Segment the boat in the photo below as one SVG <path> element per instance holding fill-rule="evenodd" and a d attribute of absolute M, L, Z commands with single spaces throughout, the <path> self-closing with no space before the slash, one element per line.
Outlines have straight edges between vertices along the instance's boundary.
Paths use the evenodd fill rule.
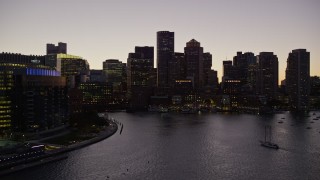
<path fill-rule="evenodd" d="M 159 110 L 160 109 L 156 106 L 149 106 L 148 109 L 149 112 L 158 112 Z"/>
<path fill-rule="evenodd" d="M 168 113 L 168 111 L 169 113 L 168 108 L 164 107 L 160 107 L 158 111 L 160 113 Z"/>
<path fill-rule="evenodd" d="M 262 146 L 269 148 L 275 149 L 279 149 L 279 147 L 276 143 L 272 143 L 271 140 L 271 126 L 265 126 L 265 137 L 264 141 L 260 140 L 261 147 Z M 269 138 L 267 138 L 267 134 L 269 130 Z"/>
<path fill-rule="evenodd" d="M 196 112 L 196 110 L 192 108 L 187 107 L 183 107 L 181 110 L 181 113 L 186 114 L 195 114 Z"/>

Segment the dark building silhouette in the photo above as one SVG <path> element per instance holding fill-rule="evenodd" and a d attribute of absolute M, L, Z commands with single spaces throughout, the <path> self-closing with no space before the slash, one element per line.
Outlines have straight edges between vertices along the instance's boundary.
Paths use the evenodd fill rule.
<path fill-rule="evenodd" d="M 7 63 L 22 64 L 30 66 L 37 66 L 41 65 L 44 66 L 45 64 L 45 56 L 33 55 L 25 55 L 17 53 L 13 53 L 3 52 L 0 55 L 0 63 Z"/>
<path fill-rule="evenodd" d="M 168 87 L 170 82 L 169 76 L 170 72 L 169 71 L 169 67 L 174 56 L 174 32 L 164 31 L 161 31 L 157 32 L 157 71 L 158 69 L 157 78 L 157 86 L 160 87 Z M 173 71 L 171 75 L 174 74 Z"/>
<path fill-rule="evenodd" d="M 105 83 L 107 82 L 105 74 L 104 74 L 103 70 L 101 70 L 91 69 L 89 75 L 90 73 L 89 80 L 91 82 L 98 82 Z"/>
<path fill-rule="evenodd" d="M 257 83 L 258 69 L 258 64 L 251 64 L 248 66 L 247 79 L 247 85 L 246 83 L 243 87 L 245 93 L 250 94 L 256 94 L 257 92 L 257 86 L 256 88 L 258 81 Z"/>
<path fill-rule="evenodd" d="M 184 48 L 186 63 L 186 71 L 187 79 L 191 78 L 193 80 L 194 88 L 196 89 L 200 89 L 204 85 L 203 62 L 203 48 L 201 47 L 199 42 L 193 39 L 186 43 L 186 47 Z"/>
<path fill-rule="evenodd" d="M 149 98 L 152 94 L 152 88 L 157 84 L 153 76 L 154 74 L 154 59 L 153 54 L 154 48 L 146 46 L 144 47 L 135 47 L 135 53 L 129 53 L 127 61 L 127 87 L 130 110 L 147 110 L 149 102 Z"/>
<path fill-rule="evenodd" d="M 214 70 L 210 70 L 208 73 L 208 86 L 212 88 L 210 89 L 212 89 L 214 94 L 216 94 L 218 90 L 218 84 L 219 86 L 218 77 L 218 72 Z"/>
<path fill-rule="evenodd" d="M 286 77 L 286 88 L 288 93 L 289 99 L 289 103 L 291 107 L 292 110 L 299 111 L 305 111 L 309 109 L 309 104 L 310 82 L 310 52 L 307 52 L 306 49 L 295 49 L 297 50 L 292 50 L 292 51 L 289 55 L 287 60 Z"/>
<path fill-rule="evenodd" d="M 257 83 L 257 93 L 261 95 L 266 95 L 268 99 L 274 99 L 276 96 L 277 91 L 278 93 L 278 60 L 277 56 L 272 53 L 274 52 L 261 52 L 257 57 L 258 66 Z"/>
<path fill-rule="evenodd" d="M 233 69 L 232 61 L 230 60 L 227 60 L 223 61 L 223 72 L 222 81 L 224 81 L 224 79 L 229 78 L 234 78 L 235 76 Z"/>
<path fill-rule="evenodd" d="M 169 78 L 169 87 L 174 87 L 175 83 L 176 80 L 181 79 L 185 79 L 186 75 L 186 65 L 184 53 L 174 53 L 174 55 L 173 60 L 169 62 L 168 70 L 169 72 L 168 76 Z"/>
<path fill-rule="evenodd" d="M 203 53 L 203 74 L 204 82 L 203 82 L 205 86 L 208 85 L 209 85 L 209 73 L 211 69 L 212 65 L 212 53 L 211 55 L 208 51 L 207 53 Z"/>
<path fill-rule="evenodd" d="M 38 132 L 50 129 L 64 125 L 68 119 L 68 102 L 67 93 L 66 78 L 59 76 L 51 76 L 58 72 L 53 70 L 37 69 L 29 69 L 29 68 L 16 73 L 15 78 L 14 90 L 12 95 L 13 115 L 12 117 L 13 121 L 13 130 L 17 132 Z"/>
<path fill-rule="evenodd" d="M 310 95 L 319 96 L 320 96 L 320 77 L 318 76 L 313 76 L 311 77 L 310 78 Z"/>
<path fill-rule="evenodd" d="M 320 109 L 320 80 L 319 76 L 314 76 L 310 77 L 310 93 L 309 102 L 310 108 L 315 109 L 315 110 Z"/>
<path fill-rule="evenodd" d="M 248 81 L 248 70 L 250 65 L 256 64 L 256 57 L 253 53 L 249 52 L 243 53 L 240 51 L 236 53 L 238 55 L 233 58 L 233 66 L 236 67 L 237 71 L 237 73 L 236 75 L 238 79 L 240 79 L 242 84 L 244 85 L 251 82 Z"/>
<path fill-rule="evenodd" d="M 67 54 L 67 44 L 62 42 L 60 42 L 59 41 L 58 46 L 53 45 L 55 44 L 49 44 L 48 42 L 47 47 L 47 52 L 46 50 L 47 55 L 52 54 L 58 54 L 62 53 L 63 54 Z"/>
<path fill-rule="evenodd" d="M 153 72 L 154 60 L 153 53 L 154 49 L 155 48 L 146 46 L 144 47 L 135 47 L 135 53 L 129 53 L 129 56 L 127 60 L 127 90 L 130 92 L 133 86 L 146 87 L 151 87 L 155 85 L 154 79 L 152 77 L 151 79 Z"/>

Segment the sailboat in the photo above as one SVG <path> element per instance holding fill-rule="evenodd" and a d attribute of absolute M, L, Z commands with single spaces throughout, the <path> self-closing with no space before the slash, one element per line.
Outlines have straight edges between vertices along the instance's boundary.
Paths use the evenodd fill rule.
<path fill-rule="evenodd" d="M 275 149 L 279 149 L 279 147 L 276 143 L 272 143 L 271 140 L 271 126 L 265 126 L 265 137 L 264 141 L 261 140 L 260 142 L 261 146 L 262 146 Z M 267 135 L 269 131 L 269 137 L 267 140 Z"/>

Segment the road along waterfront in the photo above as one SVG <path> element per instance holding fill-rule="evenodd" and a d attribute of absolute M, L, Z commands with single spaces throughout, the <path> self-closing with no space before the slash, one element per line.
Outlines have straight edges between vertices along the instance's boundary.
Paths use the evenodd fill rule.
<path fill-rule="evenodd" d="M 115 133 L 116 133 L 118 128 L 117 124 L 113 121 L 109 121 L 109 126 L 104 129 L 104 130 L 100 132 L 93 138 L 84 141 L 78 142 L 68 146 L 62 147 L 64 146 L 56 145 L 49 145 L 58 147 L 57 149 L 53 150 L 47 151 L 43 154 L 36 157 L 32 160 L 26 161 L 24 161 L 13 166 L 6 168 L 2 168 L 0 171 L 0 176 L 6 175 L 12 173 L 23 170 L 29 168 L 42 165 L 42 164 L 46 164 L 50 162 L 58 161 L 59 160 L 66 159 L 68 156 L 67 152 L 69 152 L 95 143 L 103 140 L 111 136 Z"/>

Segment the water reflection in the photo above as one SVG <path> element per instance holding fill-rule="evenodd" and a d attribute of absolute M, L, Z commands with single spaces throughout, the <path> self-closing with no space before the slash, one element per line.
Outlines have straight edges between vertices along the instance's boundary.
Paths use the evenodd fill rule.
<path fill-rule="evenodd" d="M 309 179 L 317 179 L 320 171 L 320 121 L 309 122 L 316 116 L 320 116 L 319 112 L 309 114 L 310 117 L 296 115 L 288 113 L 261 116 L 242 114 L 189 114 L 185 115 L 177 114 L 166 114 L 168 115 L 137 113 L 132 114 L 122 113 L 114 113 L 110 115 L 124 124 L 124 128 L 122 134 L 117 133 L 113 136 L 98 143 L 70 153 L 68 159 L 31 169 L 8 176 L 2 179 L 18 179 L 22 177 L 26 179 Z M 272 140 L 280 146 L 280 150 L 275 150 L 261 147 L 258 141 L 264 138 L 264 128 L 267 124 L 272 126 Z M 310 125 L 311 129 L 305 129 Z M 282 123 L 278 123 L 281 119 Z"/>

